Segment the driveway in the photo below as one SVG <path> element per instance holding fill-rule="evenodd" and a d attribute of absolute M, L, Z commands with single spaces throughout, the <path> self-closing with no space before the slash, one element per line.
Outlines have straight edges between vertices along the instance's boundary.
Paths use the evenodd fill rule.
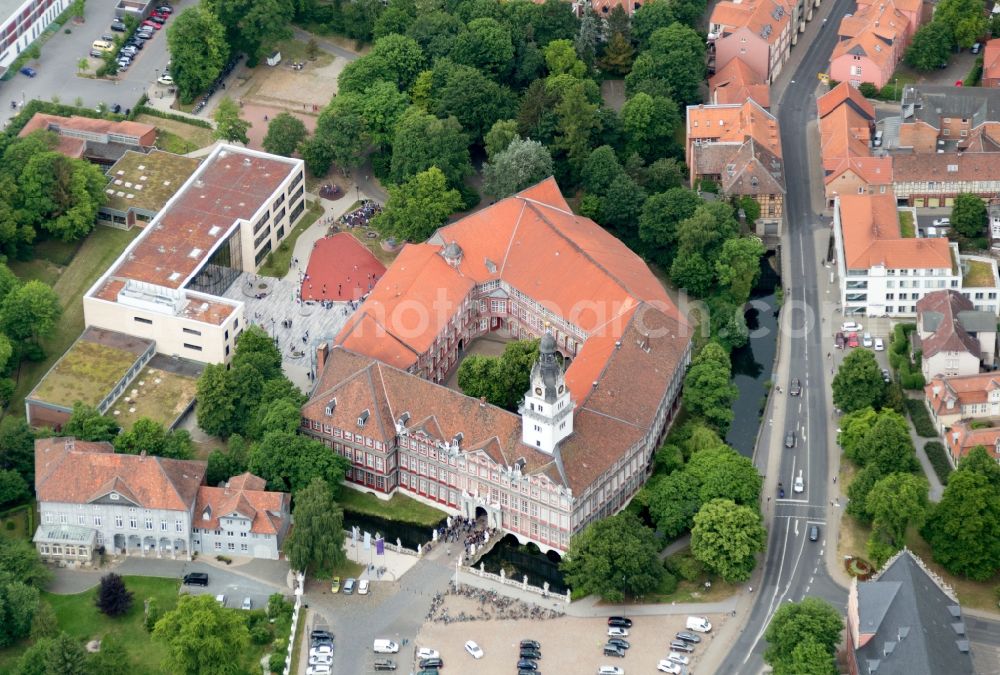
<path fill-rule="evenodd" d="M 100 80 L 77 76 L 77 62 L 89 54 L 91 43 L 102 35 L 111 32 L 109 27 L 113 17 L 112 3 L 86 3 L 85 8 L 85 23 L 78 25 L 69 20 L 65 26 L 71 33 L 58 32 L 43 46 L 40 59 L 29 64 L 39 72 L 35 78 L 29 78 L 17 73 L 8 81 L 0 82 L 0 110 L 4 111 L 4 121 L 10 120 L 12 111 L 9 102 L 35 99 L 50 101 L 57 95 L 62 103 L 72 105 L 79 96 L 84 107 L 95 108 L 99 103 L 120 104 L 123 109 L 134 107 L 148 86 L 154 81 L 169 59 L 167 47 L 166 32 L 178 13 L 187 7 L 196 4 L 195 0 L 173 0 L 174 14 L 164 27 L 149 41 L 128 70 L 120 74 L 117 80 Z"/>

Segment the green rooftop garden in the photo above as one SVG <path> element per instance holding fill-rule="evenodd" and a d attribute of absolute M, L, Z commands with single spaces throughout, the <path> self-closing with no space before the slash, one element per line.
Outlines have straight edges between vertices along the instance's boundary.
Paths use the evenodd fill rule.
<path fill-rule="evenodd" d="M 77 400 L 88 405 L 96 406 L 108 395 L 139 357 L 132 352 L 87 340 L 78 340 L 63 356 L 36 387 L 29 397 L 70 409 Z"/>
<path fill-rule="evenodd" d="M 915 228 L 913 215 L 912 211 L 906 210 L 900 210 L 898 213 L 901 235 L 904 238 L 911 238 L 915 237 Z"/>
<path fill-rule="evenodd" d="M 136 420 L 146 417 L 169 427 L 186 408 L 195 397 L 198 380 L 149 366 L 146 366 L 133 381 L 119 399 L 114 402 L 107 414 L 113 417 L 123 429 L 129 429 Z"/>
<path fill-rule="evenodd" d="M 994 287 L 995 283 L 992 270 L 992 266 L 987 262 L 974 260 L 965 260 L 963 263 L 963 287 L 967 288 L 972 287 Z"/>
<path fill-rule="evenodd" d="M 105 188 L 106 204 L 108 208 L 125 211 L 132 207 L 139 207 L 151 210 L 159 210 L 192 174 L 199 164 L 199 160 L 172 154 L 168 152 L 153 151 L 148 154 L 128 152 L 108 171 L 109 183 Z"/>

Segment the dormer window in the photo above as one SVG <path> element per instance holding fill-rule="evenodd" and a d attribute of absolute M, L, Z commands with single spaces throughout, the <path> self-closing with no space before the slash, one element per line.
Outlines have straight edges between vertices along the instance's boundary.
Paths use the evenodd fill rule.
<path fill-rule="evenodd" d="M 328 403 L 325 409 L 325 416 L 331 416 L 336 408 L 337 402 L 336 396 L 328 402 Z"/>
<path fill-rule="evenodd" d="M 360 427 L 364 427 L 365 424 L 370 415 L 370 411 L 367 409 L 360 413 L 357 419 L 357 425 Z"/>

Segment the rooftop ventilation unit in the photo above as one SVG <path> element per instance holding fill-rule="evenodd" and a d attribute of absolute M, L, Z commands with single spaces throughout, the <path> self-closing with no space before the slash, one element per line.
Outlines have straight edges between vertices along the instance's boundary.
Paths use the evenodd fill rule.
<path fill-rule="evenodd" d="M 199 259 L 203 251 L 199 248 L 195 248 L 189 253 L 188 257 L 194 259 Z"/>

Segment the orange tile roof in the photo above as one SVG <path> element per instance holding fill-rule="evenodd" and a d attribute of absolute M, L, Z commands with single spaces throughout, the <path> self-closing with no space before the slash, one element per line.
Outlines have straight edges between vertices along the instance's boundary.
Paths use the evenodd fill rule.
<path fill-rule="evenodd" d="M 821 156 L 824 173 L 824 180 L 827 185 L 834 183 L 844 172 L 851 171 L 869 185 L 890 185 L 893 180 L 892 158 L 885 156 L 872 158 L 870 147 L 870 122 L 874 120 L 874 110 L 869 102 L 865 100 L 855 88 L 844 82 L 822 96 L 817 101 L 821 142 Z"/>
<path fill-rule="evenodd" d="M 753 100 L 745 100 L 739 104 L 723 105 L 707 105 L 687 106 L 687 136 L 689 145 L 698 141 L 743 143 L 750 138 L 780 158 L 781 154 L 780 136 L 776 118 Z"/>
<path fill-rule="evenodd" d="M 879 264 L 894 269 L 952 268 L 952 259 L 948 241 L 942 238 L 901 238 L 895 196 L 891 193 L 866 195 L 843 195 L 839 197 L 840 218 L 845 252 L 845 262 L 848 269 L 868 269 Z"/>
<path fill-rule="evenodd" d="M 251 532 L 270 535 L 280 535 L 288 525 L 289 517 L 290 494 L 264 490 L 265 480 L 248 473 L 230 479 L 224 487 L 201 486 L 198 490 L 196 503 L 193 514 L 193 527 L 206 530 L 219 530 L 219 518 L 234 515 L 251 520 Z"/>
<path fill-rule="evenodd" d="M 977 446 L 983 446 L 991 457 L 995 459 L 1000 459 L 1000 452 L 998 452 L 998 442 L 1000 442 L 1000 427 L 992 427 L 975 429 L 971 428 L 971 421 L 961 420 L 952 425 L 945 435 L 945 440 L 948 445 L 952 457 L 957 460 L 964 457 Z"/>
<path fill-rule="evenodd" d="M 19 133 L 20 138 L 40 129 L 49 129 L 54 126 L 58 129 L 67 129 L 102 134 L 118 134 L 135 137 L 151 145 L 155 138 L 156 128 L 151 125 L 130 121 L 115 121 L 77 116 L 67 117 L 38 112 L 29 121 Z"/>
<path fill-rule="evenodd" d="M 883 39 L 873 32 L 873 28 L 867 28 L 855 37 L 837 43 L 831 56 L 832 62 L 843 56 L 865 56 L 880 65 L 895 61 L 895 50 L 892 44 L 887 44 Z"/>
<path fill-rule="evenodd" d="M 740 58 L 736 57 L 732 59 L 709 80 L 710 97 L 714 104 L 742 104 L 749 98 L 753 99 L 763 108 L 769 108 L 769 87 L 761 77 Z"/>
<path fill-rule="evenodd" d="M 983 79 L 1000 79 L 1000 38 L 995 38 L 986 43 L 984 52 L 983 75 Z"/>
<path fill-rule="evenodd" d="M 989 393 L 1000 388 L 1000 378 L 994 373 L 983 373 L 974 375 L 962 376 L 943 376 L 934 377 L 924 388 L 926 400 L 931 408 L 937 415 L 946 414 L 961 414 L 961 406 L 983 403 L 987 402 Z M 953 402 L 953 408 L 949 411 L 947 407 L 949 401 Z"/>
<path fill-rule="evenodd" d="M 842 104 L 849 101 L 856 107 L 859 113 L 865 116 L 871 121 L 875 121 L 875 111 L 873 105 L 861 95 L 857 88 L 853 87 L 847 82 L 842 82 L 817 99 L 817 106 L 819 117 L 823 118 Z"/>
<path fill-rule="evenodd" d="M 710 26 L 721 26 L 726 34 L 744 26 L 770 44 L 776 43 L 787 27 L 791 18 L 788 7 L 784 3 L 773 0 L 748 0 L 744 2 L 733 2 L 729 0 L 723 0 L 714 7 L 709 22 Z"/>
<path fill-rule="evenodd" d="M 109 443 L 87 443 L 66 437 L 35 440 L 35 484 L 38 501 L 77 504 L 90 503 L 114 490 L 141 508 L 188 511 L 194 502 L 198 488 L 204 478 L 206 467 L 204 462 L 178 460 L 142 455 L 116 454 Z"/>
<path fill-rule="evenodd" d="M 1000 177 L 1000 152 L 966 152 L 964 153 L 936 153 L 898 154 L 892 156 L 894 180 L 898 183 L 932 181 L 973 181 L 996 180 Z"/>

